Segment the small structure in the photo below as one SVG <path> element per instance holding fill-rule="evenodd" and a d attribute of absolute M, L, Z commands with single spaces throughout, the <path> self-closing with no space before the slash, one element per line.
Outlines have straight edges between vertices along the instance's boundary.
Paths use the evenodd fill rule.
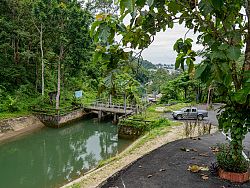
<path fill-rule="evenodd" d="M 84 108 L 86 111 L 90 111 L 93 113 L 99 114 L 98 115 L 98 119 L 100 120 L 104 117 L 111 114 L 114 116 L 113 122 L 117 122 L 119 116 L 124 116 L 131 115 L 138 112 L 138 107 L 136 106 L 130 105 L 128 104 L 124 105 L 108 103 L 98 102 L 98 101 L 89 105 L 84 107 Z"/>

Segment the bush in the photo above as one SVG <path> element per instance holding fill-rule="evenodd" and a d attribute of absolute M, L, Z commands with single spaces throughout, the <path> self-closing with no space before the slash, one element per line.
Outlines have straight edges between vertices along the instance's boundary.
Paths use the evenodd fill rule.
<path fill-rule="evenodd" d="M 160 119 L 155 121 L 151 123 L 150 128 L 151 129 L 158 128 L 156 127 L 170 126 L 170 124 L 169 120 L 164 118 L 160 118 Z"/>
<path fill-rule="evenodd" d="M 132 118 L 134 119 L 125 119 L 119 122 L 118 126 L 128 126 L 133 127 L 140 130 L 142 132 L 150 131 L 151 130 L 155 128 L 162 127 L 170 126 L 170 124 L 169 120 L 165 119 L 166 118 L 161 118 L 158 120 L 153 121 L 149 122 L 145 122 L 144 119 L 138 119 Z"/>
<path fill-rule="evenodd" d="M 12 97 L 8 95 L 5 100 L 5 102 L 2 106 L 2 111 L 4 111 L 15 112 L 20 111 L 20 107 L 18 105 L 17 99 Z"/>
<path fill-rule="evenodd" d="M 219 145 L 219 151 L 217 155 L 216 156 L 218 164 L 219 167 L 224 170 L 230 172 L 242 173 L 247 172 L 247 171 L 249 167 L 249 163 L 241 154 L 241 158 L 235 158 L 232 154 L 231 149 L 229 144 L 221 144 L 223 145 Z"/>

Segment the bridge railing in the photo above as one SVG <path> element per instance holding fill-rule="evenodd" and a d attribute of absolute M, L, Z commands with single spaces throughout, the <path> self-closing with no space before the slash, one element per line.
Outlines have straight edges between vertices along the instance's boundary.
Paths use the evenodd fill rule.
<path fill-rule="evenodd" d="M 105 102 L 99 101 L 95 101 L 95 102 L 83 105 L 86 107 L 97 108 L 107 108 L 111 109 L 126 110 L 124 109 L 129 110 L 136 111 L 138 108 L 138 106 L 131 104 L 127 103 L 129 104 L 126 104 L 126 107 L 124 104 L 114 103 Z"/>
<path fill-rule="evenodd" d="M 58 115 L 62 116 L 67 114 L 75 110 L 81 109 L 82 107 L 82 105 L 73 105 L 75 106 L 70 106 L 62 107 L 58 109 L 50 107 L 42 107 L 44 108 L 34 106 L 29 109 L 31 110 L 33 114 L 42 115 L 49 115 L 53 116 Z"/>

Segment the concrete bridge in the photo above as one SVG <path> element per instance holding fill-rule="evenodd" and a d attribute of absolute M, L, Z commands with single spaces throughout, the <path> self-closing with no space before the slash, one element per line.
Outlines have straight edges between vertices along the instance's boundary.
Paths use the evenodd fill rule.
<path fill-rule="evenodd" d="M 138 106 L 127 104 L 122 104 L 124 105 L 118 104 L 114 104 L 99 102 L 95 102 L 84 106 L 84 109 L 89 110 L 94 113 L 98 114 L 98 119 L 101 120 L 104 116 L 112 114 L 114 115 L 114 122 L 117 122 L 119 116 L 125 116 L 130 115 L 138 112 Z"/>

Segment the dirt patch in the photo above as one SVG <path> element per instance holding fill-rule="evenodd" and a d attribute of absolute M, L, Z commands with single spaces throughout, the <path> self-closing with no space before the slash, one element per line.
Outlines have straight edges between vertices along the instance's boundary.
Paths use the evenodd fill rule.
<path fill-rule="evenodd" d="M 2 120 L 0 122 L 0 130 L 1 128 L 0 137 L 0 141 L 1 143 L 8 140 L 8 141 L 19 136 L 38 130 L 44 127 L 44 124 L 40 122 L 40 120 L 34 116 L 24 116 L 26 117 L 21 117 L 8 119 Z"/>
<path fill-rule="evenodd" d="M 143 156 L 160 147 L 166 144 L 167 143 L 180 139 L 186 138 L 185 128 L 184 124 L 180 126 L 173 126 L 168 128 L 168 132 L 167 133 L 156 138 L 152 140 L 150 140 L 140 145 L 141 140 L 145 137 L 150 136 L 150 132 L 146 135 L 139 139 L 134 143 L 125 151 L 117 156 L 117 160 L 115 160 L 107 165 L 100 168 L 92 171 L 80 178 L 62 187 L 66 187 L 73 186 L 75 183 L 77 187 L 87 187 L 85 188 L 97 187 L 114 174 L 118 173 L 121 170 L 127 166 L 131 165 L 131 164 L 139 159 Z M 213 127 L 212 132 L 214 132 L 217 130 Z"/>

